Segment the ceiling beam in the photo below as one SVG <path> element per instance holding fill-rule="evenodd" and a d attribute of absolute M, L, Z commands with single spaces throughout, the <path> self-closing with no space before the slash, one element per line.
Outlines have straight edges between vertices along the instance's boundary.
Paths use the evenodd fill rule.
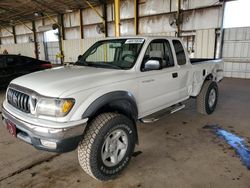
<path fill-rule="evenodd" d="M 48 5 L 46 5 L 46 4 L 42 2 L 37 0 L 33 0 L 33 2 L 35 2 L 38 6 L 39 4 L 40 8 L 42 7 L 46 8 L 46 9 L 58 14 L 61 14 L 61 12 L 56 10 L 52 8 Z"/>

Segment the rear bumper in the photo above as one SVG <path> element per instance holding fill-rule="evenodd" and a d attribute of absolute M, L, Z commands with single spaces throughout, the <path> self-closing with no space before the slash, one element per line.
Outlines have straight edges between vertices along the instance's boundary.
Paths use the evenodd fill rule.
<path fill-rule="evenodd" d="M 87 124 L 87 119 L 68 123 L 71 126 L 66 126 L 66 128 L 50 128 L 48 124 L 43 126 L 34 124 L 21 120 L 14 116 L 5 109 L 3 107 L 2 114 L 2 120 L 7 128 L 7 121 L 12 122 L 16 127 L 16 136 L 23 141 L 32 145 L 37 149 L 49 151 L 54 152 L 68 152 L 74 150 L 78 145 L 81 139 Z M 60 127 L 60 123 L 58 123 L 58 127 Z M 55 122 L 52 123 L 55 124 Z"/>

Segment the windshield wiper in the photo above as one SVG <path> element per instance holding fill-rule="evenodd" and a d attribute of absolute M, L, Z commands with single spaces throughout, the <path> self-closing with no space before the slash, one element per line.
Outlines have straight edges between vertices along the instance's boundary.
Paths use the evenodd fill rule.
<path fill-rule="evenodd" d="M 124 69 L 124 67 L 117 65 L 107 63 L 99 62 L 98 63 L 94 63 L 90 64 L 93 65 L 97 67 L 99 66 L 104 67 L 102 68 L 108 67 L 116 69 Z"/>
<path fill-rule="evenodd" d="M 91 66 L 91 63 L 87 63 L 86 61 L 78 61 L 73 65 L 82 66 Z"/>

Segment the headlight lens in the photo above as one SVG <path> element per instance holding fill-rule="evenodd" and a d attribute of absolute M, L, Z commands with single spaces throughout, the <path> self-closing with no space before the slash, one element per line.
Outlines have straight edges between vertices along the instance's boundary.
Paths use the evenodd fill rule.
<path fill-rule="evenodd" d="M 73 99 L 56 99 L 44 98 L 40 98 L 37 103 L 36 108 L 36 114 L 39 115 L 51 116 L 62 117 L 68 114 L 69 112 L 72 108 L 75 102 L 75 100 Z"/>

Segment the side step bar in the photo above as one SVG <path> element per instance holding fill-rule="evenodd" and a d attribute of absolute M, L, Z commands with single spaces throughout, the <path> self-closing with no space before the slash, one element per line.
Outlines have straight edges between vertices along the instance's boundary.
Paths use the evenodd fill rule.
<path fill-rule="evenodd" d="M 159 120 L 165 116 L 171 114 L 172 114 L 181 110 L 186 107 L 184 106 L 186 105 L 179 103 L 181 104 L 178 104 L 168 108 L 161 111 L 157 112 L 154 114 L 147 116 L 144 118 L 143 118 L 139 120 L 143 123 L 153 123 Z"/>

